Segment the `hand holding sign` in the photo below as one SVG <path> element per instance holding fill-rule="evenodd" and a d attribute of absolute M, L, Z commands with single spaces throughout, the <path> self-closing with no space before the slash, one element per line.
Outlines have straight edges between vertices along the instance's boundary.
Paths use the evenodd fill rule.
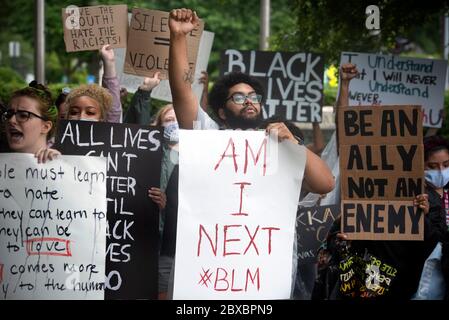
<path fill-rule="evenodd" d="M 174 34 L 183 34 L 187 35 L 190 32 L 196 27 L 199 26 L 199 19 L 195 11 L 188 9 L 183 8 L 181 9 L 175 9 L 170 12 L 169 24 L 170 32 Z"/>

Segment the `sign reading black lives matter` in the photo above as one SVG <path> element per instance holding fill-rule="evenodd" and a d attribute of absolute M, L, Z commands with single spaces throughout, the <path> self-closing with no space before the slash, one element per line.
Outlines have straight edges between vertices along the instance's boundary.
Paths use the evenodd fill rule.
<path fill-rule="evenodd" d="M 64 121 L 59 125 L 55 148 L 59 150 L 64 154 L 74 154 L 107 157 L 107 215 L 108 221 L 106 259 L 106 299 L 157 299 L 159 223 L 159 211 L 157 206 L 148 196 L 148 189 L 155 186 L 159 186 L 162 153 L 161 142 L 162 135 L 160 129 L 156 127 L 98 122 L 72 121 Z"/>
<path fill-rule="evenodd" d="M 382 105 L 405 104 L 422 105 L 423 119 L 423 125 L 429 127 L 441 127 L 443 119 L 445 84 L 446 80 L 447 60 L 424 59 L 407 57 L 401 57 L 393 55 L 382 55 L 352 52 L 341 52 L 341 64 L 349 62 L 356 64 L 360 74 L 350 82 L 349 105 L 364 105 L 373 104 Z"/>
<path fill-rule="evenodd" d="M 320 246 L 326 239 L 327 234 L 339 214 L 339 205 L 330 205 L 326 206 L 300 207 L 298 209 L 296 226 L 297 230 L 298 244 L 297 248 L 298 258 L 298 263 L 300 264 L 317 263 L 317 258 L 316 253 Z"/>
<path fill-rule="evenodd" d="M 220 75 L 235 71 L 245 73 L 258 79 L 261 83 L 265 91 L 263 111 L 263 117 L 268 118 L 272 116 L 278 116 L 283 119 L 300 122 L 322 122 L 323 83 L 324 61 L 322 55 L 311 53 L 276 52 L 258 51 L 243 51 L 231 49 L 222 52 Z"/>
<path fill-rule="evenodd" d="M 423 154 L 422 121 L 421 106 L 362 106 L 338 108 L 338 123 L 343 124 L 338 126 L 341 184 L 341 231 L 347 234 L 349 239 L 384 240 L 423 240 L 424 226 L 424 213 L 412 204 L 416 195 L 423 193 L 424 158 Z"/>
<path fill-rule="evenodd" d="M 62 20 L 64 31 L 64 40 L 67 52 L 96 50 L 101 48 L 105 45 L 110 45 L 113 47 L 126 47 L 128 26 L 127 15 L 127 5 L 117 5 L 103 6 L 94 6 L 84 7 L 70 6 L 66 8 L 62 8 Z"/>

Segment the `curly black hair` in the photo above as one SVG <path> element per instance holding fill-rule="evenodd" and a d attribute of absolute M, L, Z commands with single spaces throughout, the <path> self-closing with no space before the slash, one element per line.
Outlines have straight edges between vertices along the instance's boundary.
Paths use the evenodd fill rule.
<path fill-rule="evenodd" d="M 447 140 L 442 137 L 437 135 L 435 135 L 431 136 L 425 137 L 423 142 L 424 146 L 424 160 L 427 161 L 430 155 L 435 152 L 446 149 L 449 153 L 449 144 Z"/>
<path fill-rule="evenodd" d="M 255 78 L 243 73 L 239 72 L 232 72 L 223 76 L 216 81 L 214 85 L 209 94 L 209 105 L 214 111 L 218 117 L 218 109 L 224 108 L 229 93 L 229 89 L 235 85 L 242 83 L 248 84 L 250 86 L 254 89 L 256 93 L 262 95 L 262 99 L 261 103 L 262 105 L 265 93 L 262 84 Z"/>

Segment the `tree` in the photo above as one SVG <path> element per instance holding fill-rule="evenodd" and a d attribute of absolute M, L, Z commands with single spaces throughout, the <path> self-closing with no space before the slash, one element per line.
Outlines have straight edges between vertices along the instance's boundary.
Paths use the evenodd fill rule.
<path fill-rule="evenodd" d="M 273 39 L 273 48 L 278 50 L 313 51 L 325 54 L 328 64 L 339 62 L 340 52 L 345 51 L 373 52 L 388 51 L 395 47 L 397 37 L 402 37 L 414 40 L 414 34 L 417 28 L 432 22 L 448 10 L 447 2 L 440 2 L 434 5 L 421 1 L 414 0 L 402 1 L 385 0 L 378 3 L 380 11 L 380 27 L 381 31 L 379 36 L 371 36 L 365 25 L 366 17 L 365 10 L 368 4 L 357 0 L 337 1 L 315 0 L 297 0 L 291 3 L 291 10 L 296 18 L 296 28 L 289 30 L 281 30 Z"/>

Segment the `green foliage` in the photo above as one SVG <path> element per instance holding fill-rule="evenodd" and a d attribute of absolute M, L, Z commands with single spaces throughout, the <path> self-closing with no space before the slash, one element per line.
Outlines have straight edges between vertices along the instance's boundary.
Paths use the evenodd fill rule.
<path fill-rule="evenodd" d="M 25 82 L 19 74 L 10 68 L 0 67 L 0 98 L 4 103 L 8 102 L 10 97 L 13 92 L 26 86 Z"/>
<path fill-rule="evenodd" d="M 381 32 L 379 36 L 371 36 L 365 26 L 365 10 L 368 3 L 355 0 L 340 1 L 312 0 L 296 0 L 291 5 L 292 12 L 296 19 L 296 28 L 282 30 L 273 37 L 273 47 L 277 50 L 312 51 L 323 53 L 328 64 L 338 62 L 341 51 L 377 52 L 391 50 L 395 44 L 395 40 L 398 36 L 413 40 L 420 39 L 423 43 L 431 37 L 435 43 L 435 28 L 427 27 L 426 38 L 422 34 L 422 26 L 434 26 L 440 15 L 447 10 L 446 2 L 440 2 L 436 5 L 430 5 L 425 2 L 415 0 L 401 1 L 385 0 L 377 3 L 380 10 L 380 26 Z M 415 37 L 419 29 L 421 34 Z M 439 46 L 434 46 L 431 50 L 435 50 Z M 428 43 L 426 47 L 431 47 Z"/>

